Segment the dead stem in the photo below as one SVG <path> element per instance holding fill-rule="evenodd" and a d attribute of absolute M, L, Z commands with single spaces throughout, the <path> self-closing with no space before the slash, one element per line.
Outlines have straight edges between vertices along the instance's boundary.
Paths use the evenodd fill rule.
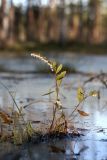
<path fill-rule="evenodd" d="M 85 98 L 77 104 L 74 109 L 70 115 L 71 118 L 73 114 L 77 109 L 80 105 L 82 103 L 90 96 L 85 96 L 87 97 L 83 97 Z"/>
<path fill-rule="evenodd" d="M 57 109 L 55 104 L 54 103 L 53 110 L 53 117 L 52 122 L 49 129 L 49 134 L 51 132 L 54 125 L 55 118 L 56 114 L 56 109 Z M 55 106 L 55 107 L 54 108 L 54 106 Z"/>
<path fill-rule="evenodd" d="M 89 78 L 89 79 L 84 82 L 84 85 L 94 80 L 96 80 L 96 79 L 101 81 L 103 85 L 107 88 L 107 80 L 104 80 L 105 77 L 107 77 L 107 74 L 105 73 L 102 73 L 98 74 Z"/>

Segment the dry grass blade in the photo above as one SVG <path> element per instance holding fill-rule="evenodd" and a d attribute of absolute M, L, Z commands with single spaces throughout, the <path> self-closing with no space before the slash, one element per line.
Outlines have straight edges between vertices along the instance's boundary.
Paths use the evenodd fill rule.
<path fill-rule="evenodd" d="M 6 113 L 2 111 L 0 111 L 0 116 L 4 123 L 9 124 L 11 124 L 13 121 L 11 117 Z"/>
<path fill-rule="evenodd" d="M 0 84 L 7 90 L 13 101 L 17 108 L 20 114 L 20 109 L 17 104 L 13 96 L 9 90 L 7 86 L 5 86 L 0 80 Z"/>
<path fill-rule="evenodd" d="M 49 92 L 44 94 L 41 96 L 46 96 L 51 94 L 55 92 L 56 91 L 51 91 Z"/>

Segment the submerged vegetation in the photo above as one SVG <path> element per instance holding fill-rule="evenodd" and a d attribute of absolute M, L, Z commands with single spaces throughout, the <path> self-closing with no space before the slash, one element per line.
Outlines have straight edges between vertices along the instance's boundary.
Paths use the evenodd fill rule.
<path fill-rule="evenodd" d="M 77 89 L 77 98 L 78 102 L 71 114 L 70 117 L 67 117 L 64 111 L 64 107 L 61 101 L 60 94 L 61 85 L 66 75 L 66 70 L 63 69 L 63 65 L 62 64 L 58 64 L 54 61 L 51 61 L 47 59 L 47 58 L 40 55 L 40 54 L 33 53 L 30 55 L 42 61 L 48 65 L 50 69 L 53 74 L 55 85 L 54 89 L 49 91 L 48 93 L 44 94 L 45 95 L 43 96 L 52 94 L 54 95 L 53 110 L 51 119 L 50 124 L 47 129 L 47 134 L 50 135 L 57 133 L 65 134 L 65 135 L 70 132 L 69 131 L 68 123 L 70 123 L 73 125 L 73 118 L 75 117 L 74 114 L 76 112 L 82 116 L 85 117 L 85 116 L 89 116 L 89 113 L 87 113 L 80 109 L 81 106 L 85 100 L 91 96 L 99 97 L 99 92 L 94 90 L 95 91 L 91 91 L 87 94 L 82 86 Z M 32 127 L 32 122 L 25 120 L 25 111 L 24 113 L 25 108 L 29 106 L 29 103 L 26 107 L 24 106 L 18 106 L 16 102 L 14 97 L 7 87 L 1 82 L 2 86 L 7 90 L 12 99 L 14 103 L 14 106 L 8 109 L 10 110 L 9 113 L 6 112 L 1 109 L 0 110 L 0 138 L 1 142 L 7 140 L 5 141 L 10 140 L 15 144 L 22 144 L 23 142 L 28 140 L 39 133 L 33 125 Z M 73 131 L 69 133 L 74 134 L 75 132 L 75 126 L 73 126 Z"/>

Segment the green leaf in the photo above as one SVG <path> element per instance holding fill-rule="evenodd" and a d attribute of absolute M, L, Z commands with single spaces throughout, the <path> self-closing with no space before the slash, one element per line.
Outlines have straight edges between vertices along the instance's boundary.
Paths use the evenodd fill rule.
<path fill-rule="evenodd" d="M 79 102 L 83 101 L 84 97 L 84 91 L 80 86 L 77 91 L 77 98 Z"/>
<path fill-rule="evenodd" d="M 61 70 L 63 66 L 61 65 L 63 64 L 60 64 L 57 69 L 56 72 L 57 75 Z"/>
<path fill-rule="evenodd" d="M 34 132 L 33 128 L 31 124 L 31 122 L 28 122 L 26 126 L 26 130 L 29 136 L 31 137 L 32 136 Z"/>
<path fill-rule="evenodd" d="M 59 80 L 65 77 L 66 73 L 66 71 L 64 71 L 59 74 L 58 75 L 56 79 Z"/>
<path fill-rule="evenodd" d="M 97 91 L 93 90 L 95 91 L 90 91 L 89 95 L 95 97 L 99 96 L 98 95 L 98 91 Z"/>

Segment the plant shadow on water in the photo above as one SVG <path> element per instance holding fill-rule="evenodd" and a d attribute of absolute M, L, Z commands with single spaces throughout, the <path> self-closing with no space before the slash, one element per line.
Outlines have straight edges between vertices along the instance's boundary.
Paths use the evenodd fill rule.
<path fill-rule="evenodd" d="M 47 141 L 45 139 L 41 142 L 31 143 L 26 144 L 13 151 L 13 149 L 6 154 L 6 153 L 0 157 L 1 160 L 4 159 L 8 160 L 17 159 L 26 159 L 31 160 L 29 159 L 36 160 L 34 159 L 41 160 L 63 160 L 61 159 L 68 160 L 76 160 L 80 159 L 84 160 L 97 159 L 106 159 L 107 155 L 106 148 L 107 148 L 107 144 L 105 141 L 93 140 L 93 139 L 91 140 L 85 137 L 86 138 L 75 137 L 77 138 L 65 137 L 64 139 L 64 137 L 61 139 L 55 138 L 55 139 L 53 138 Z"/>
<path fill-rule="evenodd" d="M 19 108 L 19 104 L 16 99 L 7 87 L 3 83 L 2 85 L 8 92 L 14 103 L 13 107 L 9 107 L 9 113 L 1 108 L 0 116 L 3 121 L 3 126 L 8 127 L 11 133 L 10 137 L 1 136 L 2 143 L 0 149 L 0 160 L 24 159 L 51 160 L 58 160 L 62 159 L 69 160 L 75 160 L 79 159 L 84 160 L 97 159 L 101 160 L 103 159 L 107 159 L 107 155 L 106 151 L 107 145 L 106 138 L 107 140 L 107 130 L 104 123 L 106 122 L 105 108 L 101 106 L 106 106 L 106 101 L 103 105 L 104 98 L 106 99 L 106 74 L 102 74 L 96 75 L 88 78 L 86 77 L 81 79 L 83 83 L 78 86 L 76 79 L 80 78 L 80 75 L 74 75 L 74 85 L 70 84 L 71 78 L 72 77 L 68 76 L 66 81 L 62 79 L 65 77 L 66 71 L 63 71 L 63 66 L 47 60 L 46 58 L 36 54 L 36 58 L 37 57 L 49 65 L 50 69 L 56 73 L 51 77 L 55 77 L 55 86 L 45 94 L 43 90 L 46 90 L 49 85 L 49 81 L 47 77 L 42 77 L 41 83 L 39 78 L 35 83 L 35 78 L 31 87 L 31 79 L 27 80 L 20 86 L 19 90 L 24 90 L 19 97 L 21 106 Z M 28 97 L 26 101 L 30 103 L 23 104 L 23 95 L 25 94 L 24 87 L 25 83 L 30 84 L 28 91 L 29 92 Z M 34 86 L 38 88 L 36 94 L 42 94 L 42 100 L 40 99 L 35 100 L 35 96 L 33 93 L 29 96 L 33 90 Z M 101 119 L 99 119 L 101 115 L 99 110 L 103 111 L 103 115 Z M 37 84 L 41 85 L 43 83 L 41 87 L 43 92 Z M 4 130 L 3 135 L 5 132 L 5 128 L 2 129 Z M 98 84 L 96 86 L 96 80 Z M 37 108 L 35 104 L 35 103 L 37 103 Z M 11 144 L 14 143 L 18 145 Z M 91 108 L 94 106 L 94 109 Z M 62 84 L 62 80 L 64 81 Z M 40 128 L 38 127 L 40 124 Z M 12 109 L 15 108 L 15 110 Z"/>

